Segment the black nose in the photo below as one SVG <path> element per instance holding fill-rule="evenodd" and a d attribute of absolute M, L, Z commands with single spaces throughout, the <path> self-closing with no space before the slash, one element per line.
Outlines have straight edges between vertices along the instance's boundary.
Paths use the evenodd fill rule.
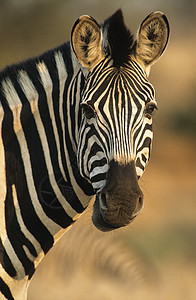
<path fill-rule="evenodd" d="M 110 196 L 108 193 L 108 195 L 104 193 L 100 193 L 99 196 L 99 200 L 100 208 L 104 213 L 104 211 L 108 211 L 109 204 L 108 206 L 107 204 L 107 200 L 109 203 L 110 199 L 109 200 Z M 137 197 L 137 194 L 136 197 L 135 204 L 135 208 L 132 214 L 133 216 L 134 217 L 138 215 L 142 209 L 143 207 L 144 202 L 143 198 L 143 194 L 142 194 Z M 108 201 L 107 199 L 108 197 Z"/>
<path fill-rule="evenodd" d="M 144 199 L 143 194 L 139 196 L 136 200 L 136 205 L 135 209 L 133 213 L 133 217 L 136 217 L 141 211 L 143 207 L 144 203 Z"/>
<path fill-rule="evenodd" d="M 108 209 L 107 203 L 106 200 L 106 194 L 104 193 L 100 193 L 99 195 L 99 199 L 100 209 L 103 211 L 107 211 Z"/>
<path fill-rule="evenodd" d="M 108 173 L 107 180 L 106 184 L 102 191 L 97 195 L 96 206 L 94 207 L 99 207 L 99 212 L 104 222 L 113 227 L 119 227 L 124 226 L 130 223 L 140 212 L 143 206 L 143 194 L 139 186 L 134 161 L 126 165 L 122 165 L 114 161 L 110 164 L 110 168 Z"/>

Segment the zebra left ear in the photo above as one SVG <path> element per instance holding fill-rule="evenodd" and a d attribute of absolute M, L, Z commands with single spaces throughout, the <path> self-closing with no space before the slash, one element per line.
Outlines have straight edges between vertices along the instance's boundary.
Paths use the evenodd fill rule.
<path fill-rule="evenodd" d="M 78 60 L 82 65 L 90 70 L 97 64 L 98 64 L 104 56 L 102 50 L 102 36 L 101 32 L 100 27 L 96 21 L 91 17 L 86 15 L 84 15 L 79 18 L 74 25 L 72 30 L 71 37 L 72 48 Z"/>
<path fill-rule="evenodd" d="M 167 19 L 165 15 L 161 12 L 155 12 L 146 17 L 140 26 L 138 33 L 138 37 L 136 43 L 136 58 L 145 68 L 155 63 L 160 57 L 163 53 L 167 45 L 169 37 L 169 24 Z"/>

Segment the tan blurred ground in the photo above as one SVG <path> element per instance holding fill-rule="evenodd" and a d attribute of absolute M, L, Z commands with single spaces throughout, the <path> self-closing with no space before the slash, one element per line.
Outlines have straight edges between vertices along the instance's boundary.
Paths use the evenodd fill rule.
<path fill-rule="evenodd" d="M 182 300 L 192 300 L 196 299 L 196 180 L 196 134 L 189 123 L 190 113 L 196 120 L 196 62 L 195 55 L 196 51 L 195 16 L 196 1 L 148 1 L 148 7 L 145 1 L 106 1 L 101 0 L 87 1 L 60 1 L 44 0 L 34 4 L 19 7 L 18 4 L 11 8 L 6 4 L 1 6 L 0 17 L 0 31 L 1 37 L 0 58 L 0 67 L 36 55 L 69 39 L 71 28 L 76 18 L 85 13 L 90 14 L 101 22 L 119 7 L 123 9 L 128 26 L 135 30 L 144 17 L 153 10 L 161 10 L 167 13 L 171 26 L 171 36 L 168 48 L 164 56 L 152 69 L 150 80 L 155 86 L 159 108 L 155 118 L 154 126 L 155 136 L 151 161 L 140 182 L 141 187 L 145 195 L 145 206 L 143 211 L 134 223 L 125 229 L 107 234 L 99 233 L 91 224 L 92 207 L 88 209 L 86 213 L 51 251 L 37 270 L 30 287 L 28 300 L 94 300 L 98 299 L 107 300 L 129 299 L 142 300 Z M 177 117 L 178 122 L 173 126 Z"/>

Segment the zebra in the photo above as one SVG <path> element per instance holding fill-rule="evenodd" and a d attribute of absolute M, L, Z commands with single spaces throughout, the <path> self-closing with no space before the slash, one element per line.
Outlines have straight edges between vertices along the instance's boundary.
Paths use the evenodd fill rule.
<path fill-rule="evenodd" d="M 157 61 L 165 50 L 169 36 L 169 23 L 163 12 L 155 12 L 146 17 L 140 26 L 135 40 L 125 24 L 122 11 L 118 10 L 100 26 L 92 16 L 83 15 L 75 23 L 72 29 L 70 41 L 37 57 L 6 68 L 0 74 L 0 230 L 0 299 L 26 299 L 28 285 L 40 261 L 85 210 L 91 200 L 95 196 L 92 218 L 93 223 L 100 231 L 109 231 L 130 224 L 140 212 L 143 206 L 143 195 L 138 182 L 149 160 L 152 142 L 152 116 L 157 107 L 154 88 L 147 79 L 151 65 Z"/>

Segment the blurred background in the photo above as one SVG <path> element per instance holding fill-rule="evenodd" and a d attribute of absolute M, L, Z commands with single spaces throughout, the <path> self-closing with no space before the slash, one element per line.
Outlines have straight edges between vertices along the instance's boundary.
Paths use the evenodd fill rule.
<path fill-rule="evenodd" d="M 28 300 L 61 300 L 65 299 L 74 300 L 93 300 L 100 299 L 104 300 L 133 299 L 166 300 L 181 299 L 191 300 L 196 299 L 196 157 L 196 48 L 196 0 L 81 0 L 0 0 L 0 34 L 1 38 L 0 55 L 0 68 L 3 69 L 6 65 L 18 62 L 37 55 L 70 39 L 71 28 L 78 17 L 83 14 L 91 14 L 100 24 L 120 7 L 123 11 L 127 26 L 135 33 L 139 25 L 146 16 L 153 11 L 160 10 L 166 14 L 169 20 L 171 28 L 171 34 L 169 44 L 165 53 L 158 63 L 153 67 L 149 79 L 156 89 L 156 96 L 159 108 L 154 120 L 154 141 L 151 161 L 139 183 L 145 195 L 145 206 L 141 214 L 129 227 L 110 233 L 104 234 L 97 231 L 91 224 L 92 204 L 81 218 L 50 252 L 38 268 L 30 286 Z"/>

